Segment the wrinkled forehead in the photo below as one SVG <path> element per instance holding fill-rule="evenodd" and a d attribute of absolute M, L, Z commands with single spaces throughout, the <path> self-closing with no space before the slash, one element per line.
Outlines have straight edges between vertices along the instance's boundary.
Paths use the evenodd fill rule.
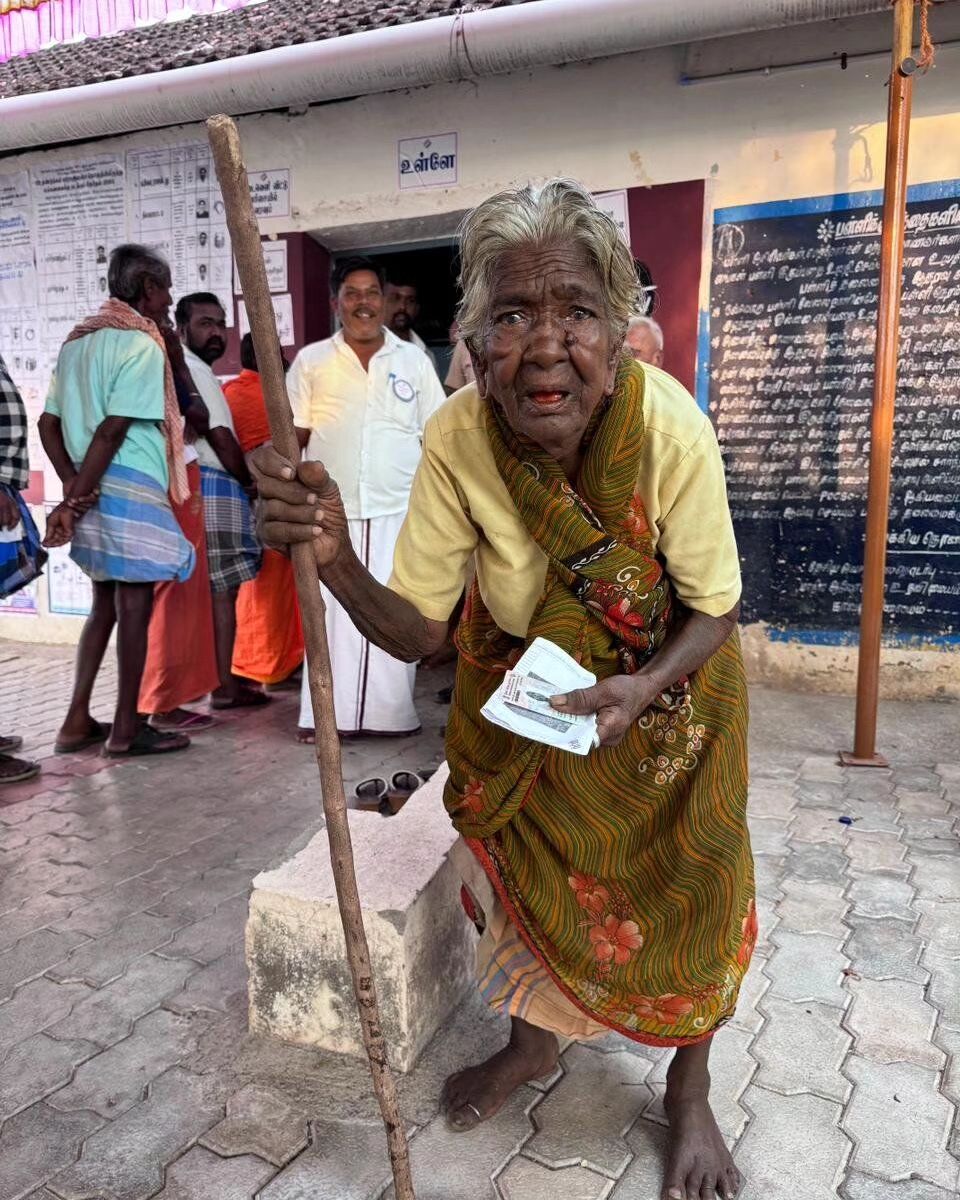
<path fill-rule="evenodd" d="M 606 305 L 605 289 L 595 262 L 586 248 L 577 242 L 556 242 L 545 244 L 526 244 L 502 252 L 493 266 L 490 305 L 514 302 L 536 303 L 581 301 L 605 309 Z"/>

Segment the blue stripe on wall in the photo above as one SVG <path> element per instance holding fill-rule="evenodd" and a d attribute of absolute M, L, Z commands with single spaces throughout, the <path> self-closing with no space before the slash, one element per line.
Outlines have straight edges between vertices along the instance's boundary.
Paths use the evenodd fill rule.
<path fill-rule="evenodd" d="M 873 190 L 729 207 L 715 210 L 714 221 L 717 225 L 756 219 L 763 219 L 882 206 L 883 194 L 881 190 Z M 949 198 L 960 195 L 960 179 L 915 185 L 908 188 L 907 202 Z"/>

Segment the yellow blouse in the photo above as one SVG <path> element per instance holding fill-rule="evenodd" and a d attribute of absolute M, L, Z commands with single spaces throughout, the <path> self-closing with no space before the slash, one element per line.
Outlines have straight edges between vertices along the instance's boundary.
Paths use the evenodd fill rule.
<path fill-rule="evenodd" d="M 423 455 L 413 483 L 407 516 L 397 543 L 389 588 L 412 603 L 426 619 L 446 621 L 461 593 L 470 556 L 475 554 L 477 576 L 484 601 L 498 625 L 512 635 L 524 636 L 544 584 L 547 559 L 526 530 L 497 469 L 484 427 L 483 406 L 474 383 L 455 393 L 431 418 L 425 427 Z M 646 429 L 637 483 L 657 550 L 683 604 L 713 616 L 721 616 L 735 606 L 741 591 L 739 560 L 727 500 L 721 456 L 712 425 L 680 383 L 657 367 L 645 365 L 644 417 Z"/>

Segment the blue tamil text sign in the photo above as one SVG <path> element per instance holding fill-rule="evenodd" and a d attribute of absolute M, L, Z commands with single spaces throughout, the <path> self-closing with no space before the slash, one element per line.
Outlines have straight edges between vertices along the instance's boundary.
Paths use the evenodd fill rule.
<path fill-rule="evenodd" d="M 399 185 L 401 190 L 454 185 L 458 182 L 458 136 L 455 132 L 398 140 L 398 163 Z"/>

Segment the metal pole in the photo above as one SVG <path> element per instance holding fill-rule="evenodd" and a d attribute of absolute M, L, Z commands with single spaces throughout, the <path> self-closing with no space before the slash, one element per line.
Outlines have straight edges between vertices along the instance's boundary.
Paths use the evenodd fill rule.
<path fill-rule="evenodd" d="M 907 166 L 913 75 L 918 66 L 911 56 L 914 0 L 896 0 L 894 11 L 893 53 L 889 90 L 875 367 L 857 687 L 854 750 L 840 752 L 840 762 L 850 766 L 888 766 L 887 760 L 875 751 L 886 554 L 899 337 L 900 302 L 906 211 Z"/>
<path fill-rule="evenodd" d="M 374 1087 L 385 1126 L 397 1200 L 415 1200 L 407 1143 L 381 1023 L 362 914 L 346 808 L 339 741 L 334 716 L 332 679 L 326 633 L 324 607 L 312 548 L 308 543 L 292 546 L 292 557 L 304 628 L 309 680 L 316 730 L 316 748 L 331 861 L 364 1044 L 367 1051 Z M 209 118 L 207 127 L 251 329 L 273 442 L 278 452 L 292 462 L 299 461 L 300 453 L 285 385 L 280 350 L 257 222 L 254 214 L 237 128 L 231 117 L 220 115 Z"/>

